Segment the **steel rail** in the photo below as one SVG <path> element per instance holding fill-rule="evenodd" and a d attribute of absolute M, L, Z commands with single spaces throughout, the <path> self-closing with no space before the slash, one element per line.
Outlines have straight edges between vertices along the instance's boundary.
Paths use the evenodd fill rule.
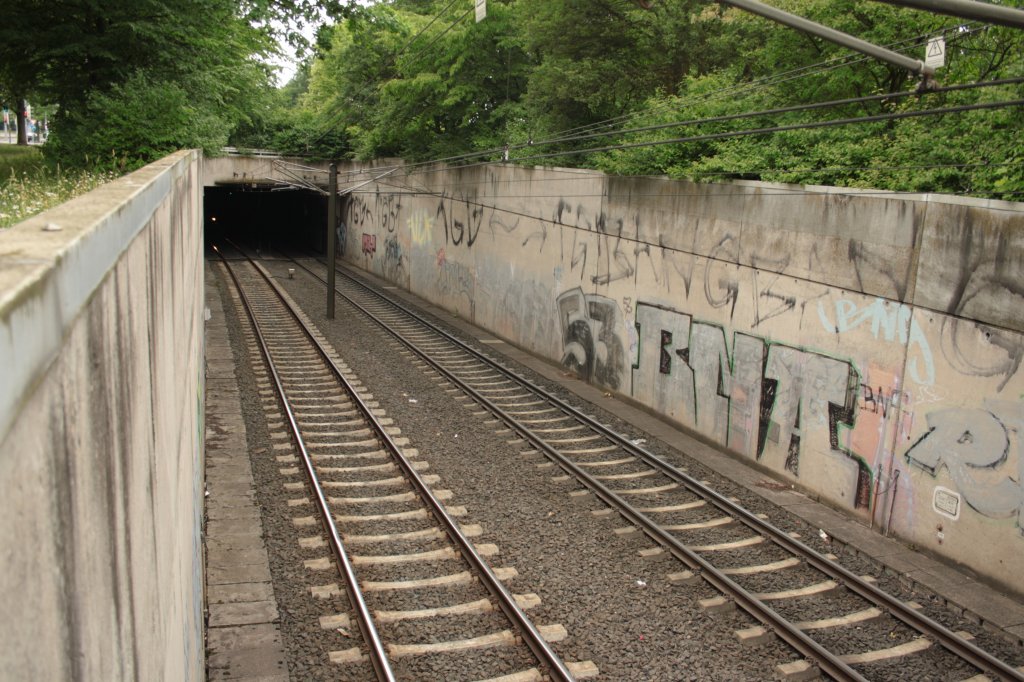
<path fill-rule="evenodd" d="M 437 333 L 479 359 L 492 368 L 516 380 L 589 427 L 595 430 L 677 482 L 711 502 L 722 511 L 734 516 L 752 530 L 767 537 L 784 549 L 805 560 L 815 568 L 841 583 L 866 600 L 887 609 L 892 615 L 923 634 L 931 637 L 943 647 L 981 670 L 999 675 L 1001 679 L 1024 682 L 1024 674 L 885 592 L 844 567 L 825 558 L 821 554 L 685 473 L 665 462 L 649 451 L 634 444 L 625 436 L 616 432 L 523 377 L 513 372 L 454 336 L 430 323 L 423 316 L 401 304 L 384 297 L 353 277 L 343 272 L 351 280 L 371 293 L 433 329 Z M 513 418 L 505 418 L 507 424 L 518 429 Z M 353 302 L 360 310 L 376 319 L 372 314 Z M 424 353 L 406 343 L 422 357 Z M 589 478 L 589 474 L 581 470 L 582 475 Z M 605 487 L 595 480 L 596 486 Z M 480 401 L 490 402 L 481 396 Z"/>
<path fill-rule="evenodd" d="M 801 654 L 814 660 L 824 672 L 837 680 L 856 682 L 868 682 L 859 673 L 823 647 L 698 554 L 686 546 L 603 484 L 552 447 L 506 412 L 417 347 L 406 340 L 363 306 L 340 292 L 351 304 L 373 320 L 419 356 L 433 368 L 516 431 L 537 448 L 583 483 L 607 504 L 617 510 L 689 567 L 700 572 L 701 576 L 720 591 L 733 599 L 740 607 L 772 630 Z M 495 368 L 508 374 L 507 370 L 495 364 Z M 526 381 L 520 377 L 516 377 L 518 381 Z M 540 390 L 531 384 L 532 390 Z"/>
<path fill-rule="evenodd" d="M 396 678 L 388 660 L 385 649 L 357 582 L 355 572 L 345 549 L 302 436 L 294 413 L 285 393 L 284 387 L 251 304 L 232 268 L 215 245 L 214 250 L 220 255 L 239 293 L 266 361 L 285 412 L 316 500 L 316 505 L 325 524 L 329 540 L 344 577 L 349 598 L 357 616 L 357 621 L 370 654 L 369 658 L 379 682 L 394 682 Z"/>
<path fill-rule="evenodd" d="M 825 558 L 818 552 L 683 472 L 673 467 L 645 449 L 635 445 L 626 437 L 613 431 L 565 403 L 563 409 L 570 411 L 573 415 L 674 480 L 700 495 L 724 512 L 733 515 L 754 531 L 767 535 L 775 543 L 806 561 L 815 568 L 838 581 L 846 587 L 868 601 L 887 609 L 892 615 L 923 634 L 931 637 L 942 646 L 979 669 L 999 675 L 1003 679 L 1024 682 L 1024 674 L 938 623 L 840 565 Z"/>
<path fill-rule="evenodd" d="M 381 426 L 377 437 L 397 461 L 406 477 L 417 490 L 418 495 L 457 547 L 465 560 L 473 567 L 485 588 L 491 593 L 504 613 L 523 635 L 524 641 L 538 660 L 547 668 L 555 681 L 572 682 L 576 679 L 567 666 L 548 644 L 540 632 L 474 546 L 406 457 L 390 435 Z M 331 370 L 345 385 L 350 386 L 340 370 L 317 339 L 300 323 L 309 338 L 318 349 Z M 352 400 L 367 419 L 378 424 L 370 408 L 354 390 L 350 390 Z M 282 302 L 297 320 L 299 316 L 290 303 L 282 298 Z M 280 286 L 261 271 L 270 286 L 279 292 Z"/>

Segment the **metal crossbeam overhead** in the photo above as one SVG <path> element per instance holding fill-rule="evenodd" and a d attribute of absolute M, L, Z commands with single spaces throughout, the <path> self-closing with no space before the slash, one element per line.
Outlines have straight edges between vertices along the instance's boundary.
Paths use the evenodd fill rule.
<path fill-rule="evenodd" d="M 735 7 L 854 50 L 880 60 L 906 69 L 927 79 L 934 75 L 934 68 L 920 61 L 901 54 L 763 3 L 758 0 L 716 0 L 721 4 Z M 877 0 L 888 4 L 1018 28 L 1024 28 L 1024 10 L 972 0 Z M 644 7 L 643 0 L 636 0 Z"/>
<path fill-rule="evenodd" d="M 720 4 L 732 6 L 766 18 L 770 20 L 810 34 L 897 66 L 927 78 L 934 74 L 934 68 L 925 65 L 923 61 L 917 60 L 807 19 L 776 8 L 755 0 L 717 0 Z M 929 0 L 918 0 L 923 3 Z M 916 0 L 907 0 L 908 3 Z"/>
<path fill-rule="evenodd" d="M 963 18 L 976 20 L 1016 28 L 1024 28 L 1024 10 L 972 0 L 876 0 L 884 3 Z"/>

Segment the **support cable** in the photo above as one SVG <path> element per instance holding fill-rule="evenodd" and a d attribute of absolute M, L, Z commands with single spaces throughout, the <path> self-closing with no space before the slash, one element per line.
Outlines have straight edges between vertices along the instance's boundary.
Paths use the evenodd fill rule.
<path fill-rule="evenodd" d="M 862 122 L 872 122 L 946 113 L 957 113 L 974 109 L 996 108 L 1015 105 L 1015 101 L 1011 101 L 907 112 L 900 112 L 864 117 L 838 119 L 827 121 L 712 134 L 566 151 L 512 158 L 513 162 L 631 148 L 697 141 L 810 128 L 825 127 Z M 700 119 L 696 119 L 621 130 L 618 134 L 627 134 L 676 127 L 691 126 L 834 107 L 888 99 L 903 98 L 920 94 L 915 91 L 905 91 L 815 103 Z M 352 172 L 367 173 L 386 168 L 389 173 L 403 167 L 409 175 L 436 172 L 441 170 L 421 170 L 416 173 L 409 172 L 429 166 L 490 156 L 503 152 L 503 147 L 399 166 L 376 167 Z M 1024 77 L 1019 77 L 941 87 L 927 94 L 936 94 L 981 88 L 1024 83 Z M 532 148 L 553 143 L 558 140 L 544 140 L 508 146 L 510 151 Z M 607 135 L 592 133 L 575 139 L 590 139 Z M 461 168 L 469 168 L 475 165 L 488 165 L 491 161 L 466 165 Z"/>
<path fill-rule="evenodd" d="M 877 0 L 888 4 L 915 9 L 962 18 L 968 18 L 1020 29 L 1024 28 L 1024 11 L 1015 8 L 983 2 L 978 2 L 971 0 Z"/>
<path fill-rule="evenodd" d="M 806 123 L 707 134 L 653 141 L 621 144 L 519 157 L 515 161 L 525 161 L 652 146 L 714 140 L 808 129 L 814 129 L 861 123 L 869 123 L 980 110 L 1011 107 L 1024 105 L 1024 99 L 981 103 L 951 107 L 838 119 Z"/>

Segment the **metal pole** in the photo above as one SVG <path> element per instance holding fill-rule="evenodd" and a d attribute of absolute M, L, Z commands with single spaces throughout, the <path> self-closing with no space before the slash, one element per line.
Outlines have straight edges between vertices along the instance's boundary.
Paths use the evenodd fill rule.
<path fill-rule="evenodd" d="M 879 0 L 880 2 L 963 18 L 973 19 L 1015 28 L 1024 28 L 1024 10 L 969 0 Z"/>
<path fill-rule="evenodd" d="M 761 16 L 776 22 L 808 33 L 875 58 L 906 69 L 914 73 L 930 76 L 934 74 L 934 68 L 925 66 L 923 62 L 873 44 L 842 32 L 775 8 L 755 0 L 717 0 L 721 4 L 730 5 Z"/>
<path fill-rule="evenodd" d="M 328 200 L 327 241 L 328 272 L 327 277 L 327 306 L 326 315 L 327 319 L 335 319 L 335 273 L 337 206 L 337 166 L 334 162 L 329 165 Z"/>

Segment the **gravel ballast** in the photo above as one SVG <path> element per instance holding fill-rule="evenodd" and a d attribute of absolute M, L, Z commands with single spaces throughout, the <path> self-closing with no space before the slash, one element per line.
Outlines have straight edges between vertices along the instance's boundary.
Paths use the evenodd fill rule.
<path fill-rule="evenodd" d="M 514 567 L 519 575 L 507 584 L 514 593 L 537 593 L 542 603 L 528 612 L 536 624 L 563 624 L 569 637 L 553 646 L 566 661 L 593 660 L 605 680 L 760 680 L 773 678 L 775 666 L 799 657 L 778 639 L 753 649 L 738 642 L 733 631 L 756 624 L 739 610 L 711 615 L 700 609 L 699 600 L 719 595 L 709 584 L 673 585 L 666 574 L 686 568 L 672 559 L 642 559 L 636 551 L 654 546 L 640 534 L 620 536 L 612 532 L 626 523 L 616 514 L 594 516 L 603 507 L 593 496 L 571 497 L 580 485 L 556 479 L 561 470 L 543 466 L 545 458 L 529 453 L 488 416 L 474 416 L 480 409 L 431 372 L 425 372 L 396 341 L 339 298 L 336 320 L 323 319 L 323 286 L 300 269 L 289 280 L 286 262 L 264 261 L 264 265 L 319 327 L 326 339 L 366 387 L 440 481 L 435 487 L 453 491 L 449 504 L 467 507 L 461 524 L 481 524 L 484 533 L 475 542 L 497 544 L 500 552 L 491 565 Z M 371 679 L 367 666 L 329 664 L 327 652 L 353 646 L 359 639 L 320 629 L 317 618 L 328 611 L 347 613 L 350 609 L 343 594 L 324 603 L 310 597 L 309 587 L 339 580 L 303 569 L 302 560 L 324 556 L 325 551 L 301 549 L 298 539 L 311 533 L 295 527 L 287 500 L 297 496 L 284 490 L 273 454 L 263 406 L 256 396 L 256 380 L 237 316 L 229 314 L 254 468 L 284 638 L 293 679 Z M 787 513 L 615 417 L 522 367 L 517 371 L 620 432 L 648 441 L 644 447 L 698 479 L 707 480 L 724 495 L 737 496 L 751 512 L 767 514 L 774 524 L 801 533 L 801 540 L 824 552 L 833 550 L 828 541 Z M 969 670 L 942 658 L 919 656 L 898 663 L 904 679 L 962 679 Z M 842 563 L 858 574 L 878 574 L 884 587 L 897 589 L 902 599 L 918 598 L 881 573 L 873 562 L 844 554 Z M 855 600 L 831 595 L 793 610 L 801 618 L 835 614 L 836 604 Z M 1020 664 L 1021 652 L 990 633 L 976 632 L 978 644 Z M 788 575 L 763 574 L 749 580 L 749 590 L 766 592 L 793 586 Z M 967 630 L 949 611 L 923 601 L 929 615 Z M 716 566 L 749 564 L 739 550 L 714 556 Z M 405 679 L 421 679 L 418 663 L 409 660 L 398 668 Z M 887 679 L 885 664 L 874 664 L 862 672 L 871 679 Z M 837 635 L 844 652 L 857 650 L 858 632 L 847 638 Z M 734 527 L 713 537 L 736 539 L 750 533 Z M 683 522 L 709 519 L 716 514 L 707 511 L 679 518 Z M 494 667 L 508 673 L 522 668 L 515 659 Z M 900 631 L 890 639 L 899 644 L 914 635 Z M 453 670 L 451 679 L 466 679 Z"/>

